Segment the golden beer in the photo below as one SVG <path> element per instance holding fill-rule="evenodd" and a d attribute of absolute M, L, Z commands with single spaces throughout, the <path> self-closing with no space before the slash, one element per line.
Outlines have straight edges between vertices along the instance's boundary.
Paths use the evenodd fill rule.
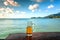
<path fill-rule="evenodd" d="M 26 29 L 26 33 L 28 34 L 32 34 L 32 27 L 30 26 L 29 25 Z"/>

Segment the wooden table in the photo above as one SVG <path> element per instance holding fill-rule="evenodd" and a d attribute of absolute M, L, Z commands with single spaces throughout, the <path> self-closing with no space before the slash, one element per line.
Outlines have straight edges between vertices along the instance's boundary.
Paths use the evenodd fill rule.
<path fill-rule="evenodd" d="M 60 40 L 60 32 L 34 32 L 30 38 L 33 38 L 30 40 Z M 16 34 L 11 34 L 5 39 L 7 40 L 11 39 L 12 40 L 27 40 L 26 37 L 27 39 L 27 35 L 24 33 L 18 33 Z"/>

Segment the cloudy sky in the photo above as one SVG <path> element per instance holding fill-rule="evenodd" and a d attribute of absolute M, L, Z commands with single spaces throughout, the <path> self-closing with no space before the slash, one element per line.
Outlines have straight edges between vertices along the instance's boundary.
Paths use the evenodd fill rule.
<path fill-rule="evenodd" d="M 60 12 L 60 0 L 0 0 L 0 18 L 24 18 L 37 17 L 43 17 L 51 14 L 55 14 L 59 12 Z"/>

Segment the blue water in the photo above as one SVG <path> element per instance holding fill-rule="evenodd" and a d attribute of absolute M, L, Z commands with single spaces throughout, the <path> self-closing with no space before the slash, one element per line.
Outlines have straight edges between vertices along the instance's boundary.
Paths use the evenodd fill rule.
<path fill-rule="evenodd" d="M 0 39 L 6 38 L 9 34 L 16 33 L 25 33 L 26 32 L 26 28 L 28 24 L 27 23 L 28 21 L 32 21 L 33 25 L 32 24 L 33 28 L 33 32 L 60 32 L 60 18 L 53 19 L 49 19 L 45 18 L 47 19 L 0 19 Z"/>
<path fill-rule="evenodd" d="M 58 19 L 33 19 L 34 24 L 35 22 L 34 28 L 34 32 L 60 32 L 60 19 L 56 18 Z"/>

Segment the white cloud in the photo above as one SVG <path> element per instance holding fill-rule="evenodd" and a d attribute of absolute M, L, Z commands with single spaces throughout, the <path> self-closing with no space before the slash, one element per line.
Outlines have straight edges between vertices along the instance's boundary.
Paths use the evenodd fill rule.
<path fill-rule="evenodd" d="M 54 4 L 53 6 L 52 4 L 48 6 L 49 10 L 51 8 L 54 8 Z"/>
<path fill-rule="evenodd" d="M 33 13 L 35 10 L 32 10 Z"/>
<path fill-rule="evenodd" d="M 7 1 L 6 2 L 5 0 L 4 5 L 8 6 L 6 5 L 9 5 Z"/>
<path fill-rule="evenodd" d="M 20 11 L 15 11 L 15 13 L 20 13 Z"/>
<path fill-rule="evenodd" d="M 5 9 L 6 14 L 7 13 L 13 13 L 13 9 L 12 9 L 8 7 Z"/>
<path fill-rule="evenodd" d="M 28 9 L 32 11 L 33 12 L 40 6 L 37 4 L 33 4 L 35 5 L 29 5 Z"/>
<path fill-rule="evenodd" d="M 0 18 L 3 18 L 4 16 L 4 14 L 0 14 Z"/>
<path fill-rule="evenodd" d="M 38 2 L 42 2 L 44 0 L 30 0 L 33 1 Z"/>
<path fill-rule="evenodd" d="M 17 11 L 14 11 L 14 10 L 8 7 L 7 8 L 0 8 L 1 11 L 0 11 L 0 18 L 28 18 L 28 16 L 27 15 L 26 12 L 23 11 L 19 11 L 17 10 Z M 10 12 L 13 12 L 13 13 L 10 13 Z M 19 14 L 17 14 L 18 12 Z M 2 11 L 2 12 L 1 12 Z"/>
<path fill-rule="evenodd" d="M 13 9 L 12 9 L 8 7 L 6 8 L 0 8 L 0 14 L 4 14 L 2 15 L 9 14 L 13 14 L 14 13 Z"/>
<path fill-rule="evenodd" d="M 30 0 L 36 2 L 41 2 L 46 1 L 48 0 Z M 50 2 L 54 2 L 54 0 L 50 0 Z"/>
<path fill-rule="evenodd" d="M 18 3 L 13 0 L 6 0 L 4 3 L 4 5 L 8 6 L 6 5 L 18 6 Z"/>
<path fill-rule="evenodd" d="M 13 14 L 9 14 L 8 13 L 7 18 L 28 18 L 26 16 L 26 12 L 21 11 L 23 12 L 19 11 L 20 14 L 16 14 L 19 12 L 16 13 L 16 12 Z"/>
<path fill-rule="evenodd" d="M 3 11 L 4 9 L 5 8 L 0 8 L 0 11 Z"/>
<path fill-rule="evenodd" d="M 22 12 L 20 13 L 25 14 L 27 12 Z"/>

